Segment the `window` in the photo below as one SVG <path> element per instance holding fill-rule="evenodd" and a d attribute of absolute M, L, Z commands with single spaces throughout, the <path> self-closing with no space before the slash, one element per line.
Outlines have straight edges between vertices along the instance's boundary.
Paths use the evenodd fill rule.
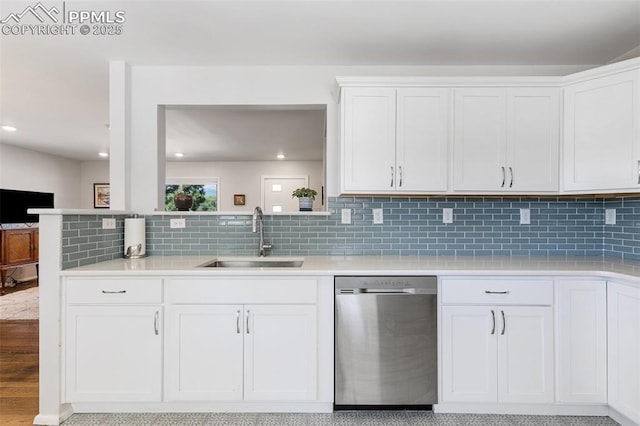
<path fill-rule="evenodd" d="M 218 178 L 201 179 L 201 178 L 192 179 L 167 179 L 165 186 L 165 211 L 177 211 L 178 209 L 174 202 L 174 197 L 179 193 L 184 193 L 192 196 L 193 203 L 189 211 L 218 211 L 218 191 L 219 187 Z"/>

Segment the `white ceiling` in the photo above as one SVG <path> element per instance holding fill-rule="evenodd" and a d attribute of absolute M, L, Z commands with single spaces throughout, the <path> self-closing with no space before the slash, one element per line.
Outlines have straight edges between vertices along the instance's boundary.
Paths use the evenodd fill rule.
<path fill-rule="evenodd" d="M 77 159 L 95 159 L 97 150 L 108 149 L 108 60 L 123 59 L 133 65 L 508 65 L 520 66 L 567 65 L 583 67 L 607 64 L 640 47 L 640 0 L 513 0 L 491 1 L 478 0 L 348 1 L 161 1 L 67 1 L 64 6 L 70 10 L 123 10 L 127 14 L 123 34 L 116 36 L 0 36 L 0 123 L 14 125 L 20 130 L 12 133 L 2 132 L 0 142 Z M 38 2 L 0 0 L 0 20 Z M 44 1 L 46 8 L 55 5 L 62 10 L 62 1 Z"/>

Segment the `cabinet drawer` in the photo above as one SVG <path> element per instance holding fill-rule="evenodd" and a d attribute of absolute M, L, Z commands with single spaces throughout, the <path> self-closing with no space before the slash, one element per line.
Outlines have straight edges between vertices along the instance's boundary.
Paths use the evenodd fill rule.
<path fill-rule="evenodd" d="M 225 279 L 176 279 L 167 281 L 167 303 L 174 303 L 203 304 L 208 303 L 226 304 L 275 303 L 283 304 L 290 303 L 316 304 L 317 280 L 300 278 L 281 278 L 265 279 L 227 278 Z"/>
<path fill-rule="evenodd" d="M 119 279 L 115 278 L 105 279 L 89 279 L 71 278 L 66 280 L 66 300 L 68 304 L 79 304 L 83 303 L 92 304 L 153 304 L 162 303 L 162 280 L 157 278 L 147 279 Z"/>
<path fill-rule="evenodd" d="M 553 305 L 553 279 L 522 279 L 511 277 L 507 278 L 501 277 L 475 279 L 470 278 L 458 279 L 442 279 L 441 298 L 443 304 L 472 304 L 495 305 Z"/>

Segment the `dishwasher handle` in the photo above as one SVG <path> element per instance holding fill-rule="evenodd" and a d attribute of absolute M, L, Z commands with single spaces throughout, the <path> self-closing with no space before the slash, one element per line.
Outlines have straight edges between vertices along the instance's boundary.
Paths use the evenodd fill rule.
<path fill-rule="evenodd" d="M 377 295 L 414 295 L 437 294 L 437 289 L 427 289 L 405 288 L 398 288 L 394 289 L 388 288 L 350 288 L 348 289 L 341 289 L 337 291 L 337 295 L 362 295 L 366 294 Z"/>

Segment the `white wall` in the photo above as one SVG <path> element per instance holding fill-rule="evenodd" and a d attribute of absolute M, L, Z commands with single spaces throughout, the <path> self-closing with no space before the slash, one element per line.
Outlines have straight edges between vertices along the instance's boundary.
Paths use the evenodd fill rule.
<path fill-rule="evenodd" d="M 111 174 L 130 177 L 118 190 L 128 194 L 126 208 L 143 213 L 150 212 L 163 205 L 164 159 L 164 142 L 159 135 L 159 129 L 163 129 L 162 105 L 274 105 L 327 104 L 327 169 L 326 188 L 328 196 L 339 195 L 339 145 L 338 88 L 334 77 L 351 75 L 370 76 L 458 76 L 563 75 L 576 71 L 576 67 L 486 66 L 459 67 L 373 66 L 230 66 L 208 67 L 168 66 L 132 66 L 130 82 L 131 104 L 113 105 L 110 113 L 111 126 L 131 127 L 130 149 L 127 153 L 130 163 L 120 158 L 117 163 L 112 162 Z M 117 92 L 127 93 L 129 88 L 126 81 L 114 75 L 111 81 L 112 86 L 122 85 Z M 121 145 L 128 145 L 123 140 Z"/>
<path fill-rule="evenodd" d="M 0 188 L 54 193 L 54 202 L 55 208 L 80 208 L 81 178 L 81 165 L 79 161 L 42 153 L 8 145 L 0 144 Z"/>
<path fill-rule="evenodd" d="M 109 166 L 109 160 L 96 161 L 85 161 L 81 162 L 81 203 L 80 208 L 87 209 L 93 209 L 93 183 L 110 183 Z"/>
<path fill-rule="evenodd" d="M 323 183 L 323 177 L 322 162 L 304 161 L 253 161 L 249 162 L 166 162 L 166 179 L 177 178 L 189 178 L 220 177 L 220 182 L 218 211 L 252 211 L 254 207 L 260 205 L 261 197 L 261 175 L 309 175 L 309 186 L 318 191 L 318 196 L 315 201 L 314 210 L 321 210 L 320 194 Z M 246 194 L 246 206 L 233 206 L 233 194 Z"/>

